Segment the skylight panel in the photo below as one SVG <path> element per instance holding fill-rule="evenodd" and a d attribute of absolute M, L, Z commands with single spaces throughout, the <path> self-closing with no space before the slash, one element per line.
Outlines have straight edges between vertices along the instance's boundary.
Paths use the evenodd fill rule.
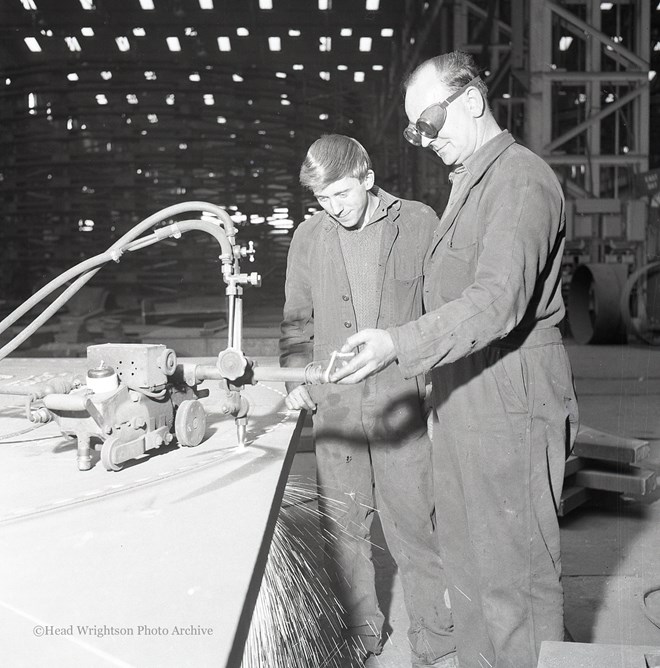
<path fill-rule="evenodd" d="M 227 52 L 231 51 L 231 42 L 229 36 L 219 36 L 217 39 L 218 47 L 221 52 Z"/>
<path fill-rule="evenodd" d="M 393 36 L 394 32 L 395 31 L 391 28 L 385 28 L 381 29 L 381 36 L 385 38 L 389 38 Z"/>
<path fill-rule="evenodd" d="M 92 0 L 80 0 L 81 7 L 85 10 L 94 10 L 95 8 L 94 1 Z"/>
<path fill-rule="evenodd" d="M 140 27 L 135 27 L 137 28 L 133 28 L 133 35 L 137 37 L 142 37 L 146 36 L 146 31 L 144 28 Z"/>
<path fill-rule="evenodd" d="M 377 71 L 381 71 L 384 69 L 383 65 L 379 64 L 376 64 L 372 65 L 372 70 Z"/>
<path fill-rule="evenodd" d="M 67 79 L 70 81 L 74 82 L 79 80 L 79 77 L 77 73 L 73 72 L 72 72 L 68 74 L 67 75 Z"/>
<path fill-rule="evenodd" d="M 81 51 L 81 47 L 80 44 L 75 36 L 65 36 L 65 41 L 70 51 L 77 52 Z"/>
<path fill-rule="evenodd" d="M 318 0 L 318 6 L 319 10 L 323 11 L 330 10 L 332 6 L 332 4 L 331 0 Z"/>
<path fill-rule="evenodd" d="M 342 28 L 340 32 L 340 35 L 343 37 L 351 37 L 352 35 L 352 29 L 350 28 Z"/>
<path fill-rule="evenodd" d="M 148 122 L 153 124 L 158 123 L 158 117 L 156 113 L 149 113 L 147 116 Z"/>
<path fill-rule="evenodd" d="M 131 104 L 138 104 L 138 100 L 137 95 L 133 94 L 127 94 L 126 97 L 128 103 Z"/>
<path fill-rule="evenodd" d="M 24 41 L 26 45 L 31 52 L 40 52 L 42 51 L 41 47 L 35 37 L 24 37 Z"/>
<path fill-rule="evenodd" d="M 185 36 L 192 37 L 194 37 L 198 35 L 197 30 L 193 27 L 186 27 L 184 31 Z"/>
<path fill-rule="evenodd" d="M 92 37 L 94 36 L 94 32 L 93 28 L 89 27 L 84 27 L 82 28 L 81 29 L 81 34 L 86 37 Z"/>
<path fill-rule="evenodd" d="M 365 73 L 361 71 L 358 71 L 354 72 L 354 81 L 357 82 L 364 82 L 365 78 Z"/>
<path fill-rule="evenodd" d="M 189 80 L 192 82 L 199 82 L 201 79 L 200 74 L 196 72 L 192 72 L 189 76 Z"/>
<path fill-rule="evenodd" d="M 340 64 L 338 65 L 337 66 L 337 70 L 341 71 L 345 71 L 349 68 L 344 64 Z"/>
<path fill-rule="evenodd" d="M 210 106 L 214 104 L 215 103 L 213 94 L 204 94 L 203 98 L 204 100 L 204 104 Z"/>
<path fill-rule="evenodd" d="M 101 76 L 105 81 L 110 80 L 112 77 L 112 73 L 109 71 L 101 71 Z"/>
<path fill-rule="evenodd" d="M 145 79 L 150 80 L 156 80 L 157 76 L 155 72 L 153 71 L 145 71 L 144 73 Z"/>
<path fill-rule="evenodd" d="M 378 11 L 379 7 L 379 4 L 380 0 L 366 0 L 366 5 L 365 7 L 367 11 Z"/>
<path fill-rule="evenodd" d="M 293 70 L 300 71 L 304 69 L 304 65 L 302 64 L 295 64 L 292 66 Z"/>
<path fill-rule="evenodd" d="M 99 105 L 105 105 L 109 102 L 104 94 L 97 94 L 96 96 L 96 100 Z"/>
<path fill-rule="evenodd" d="M 243 27 L 238 27 L 236 30 L 237 36 L 241 37 L 245 37 L 249 36 L 249 31 L 247 28 Z"/>
<path fill-rule="evenodd" d="M 288 31 L 288 35 L 291 37 L 300 37 L 301 35 L 301 31 L 298 29 L 289 29 Z"/>
<path fill-rule="evenodd" d="M 150 11 L 155 9 L 153 0 L 139 0 L 140 5 L 142 9 L 146 11 Z"/>
<path fill-rule="evenodd" d="M 323 71 L 319 72 L 319 75 L 322 80 L 329 81 L 330 79 L 330 72 L 326 71 Z"/>
<path fill-rule="evenodd" d="M 29 10 L 35 10 L 37 9 L 36 5 L 33 0 L 21 0 L 24 9 Z"/>
<path fill-rule="evenodd" d="M 275 76 L 277 77 L 275 78 L 285 79 L 287 76 L 285 72 L 278 71 Z"/>
<path fill-rule="evenodd" d="M 571 36 L 562 36 L 559 41 L 559 47 L 560 51 L 567 51 L 570 47 L 573 41 L 573 37 Z"/>
<path fill-rule="evenodd" d="M 166 95 L 166 104 L 171 106 L 174 105 L 175 101 L 175 96 L 173 93 Z"/>
<path fill-rule="evenodd" d="M 220 124 L 225 124 L 227 121 L 227 119 L 223 116 L 217 116 L 217 123 Z"/>
<path fill-rule="evenodd" d="M 115 38 L 116 43 L 120 51 L 125 52 L 130 49 L 130 44 L 128 38 L 124 36 L 120 36 Z"/>
<path fill-rule="evenodd" d="M 199 4 L 201 9 L 204 10 L 210 10 L 214 9 L 213 0 L 199 0 Z"/>
<path fill-rule="evenodd" d="M 234 73 L 232 76 L 232 80 L 235 82 L 243 82 L 244 80 L 242 76 L 240 74 Z"/>
<path fill-rule="evenodd" d="M 273 9 L 273 5 L 272 0 L 259 0 L 259 8 L 263 10 L 271 10 Z"/>
<path fill-rule="evenodd" d="M 166 40 L 169 50 L 173 52 L 177 52 L 181 51 L 181 47 L 180 42 L 178 37 L 174 36 L 167 36 Z"/>
<path fill-rule="evenodd" d="M 276 36 L 272 36 L 268 38 L 269 49 L 272 51 L 281 51 L 281 41 L 280 37 Z"/>
<path fill-rule="evenodd" d="M 322 36 L 318 39 L 320 40 L 319 45 L 319 52 L 331 52 L 331 37 L 327 36 Z"/>
<path fill-rule="evenodd" d="M 359 50 L 362 52 L 368 52 L 371 50 L 372 42 L 372 38 L 370 37 L 361 37 L 359 41 Z"/>

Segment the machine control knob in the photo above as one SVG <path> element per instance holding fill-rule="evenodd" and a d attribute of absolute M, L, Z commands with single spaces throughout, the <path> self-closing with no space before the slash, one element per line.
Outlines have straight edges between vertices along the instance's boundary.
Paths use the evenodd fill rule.
<path fill-rule="evenodd" d="M 240 350 L 233 348 L 228 348 L 219 353 L 216 363 L 216 367 L 220 372 L 223 378 L 232 381 L 237 379 L 244 375 L 248 364 L 247 360 Z"/>
<path fill-rule="evenodd" d="M 169 376 L 173 374 L 176 369 L 177 363 L 177 359 L 175 351 L 171 349 L 167 348 L 161 353 L 158 359 L 158 367 L 165 375 Z"/>

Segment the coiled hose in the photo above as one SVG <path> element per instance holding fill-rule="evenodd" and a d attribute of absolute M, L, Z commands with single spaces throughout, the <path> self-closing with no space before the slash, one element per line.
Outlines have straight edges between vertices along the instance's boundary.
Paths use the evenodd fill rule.
<path fill-rule="evenodd" d="M 233 249 L 236 231 L 233 222 L 225 210 L 214 204 L 203 202 L 186 202 L 165 208 L 139 223 L 110 247 L 107 251 L 82 262 L 52 280 L 0 322 L 0 336 L 10 326 L 47 296 L 72 279 L 77 279 L 68 287 L 36 318 L 8 343 L 0 349 L 0 360 L 5 358 L 26 340 L 49 319 L 98 272 L 101 266 L 110 261 L 118 262 L 122 254 L 127 251 L 135 251 L 172 236 L 177 237 L 188 231 L 195 230 L 203 231 L 213 236 L 221 246 L 222 252 L 220 259 L 224 266 L 230 267 L 234 260 Z M 198 220 L 188 220 L 176 223 L 154 231 L 151 236 L 139 237 L 142 233 L 165 220 L 189 211 L 208 211 L 214 214 L 221 220 L 222 228 L 208 221 Z"/>

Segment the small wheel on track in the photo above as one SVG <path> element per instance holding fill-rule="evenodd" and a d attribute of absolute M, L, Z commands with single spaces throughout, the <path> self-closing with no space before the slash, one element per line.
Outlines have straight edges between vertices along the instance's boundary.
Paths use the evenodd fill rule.
<path fill-rule="evenodd" d="M 204 408 L 200 401 L 194 399 L 192 400 L 184 400 L 178 408 L 175 419 L 175 435 L 180 446 L 193 447 L 200 445 L 204 437 L 206 429 L 206 413 Z"/>
<path fill-rule="evenodd" d="M 101 449 L 101 461 L 107 471 L 119 471 L 122 467 L 122 463 L 118 464 L 113 461 L 114 448 L 117 443 L 117 438 L 112 437 L 105 440 Z"/>

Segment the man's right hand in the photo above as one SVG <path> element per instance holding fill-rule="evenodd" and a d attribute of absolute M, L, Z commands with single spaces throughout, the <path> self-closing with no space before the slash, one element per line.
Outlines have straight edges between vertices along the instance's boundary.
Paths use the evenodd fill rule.
<path fill-rule="evenodd" d="M 293 410 L 300 410 L 305 409 L 313 412 L 316 408 L 316 404 L 312 399 L 306 385 L 300 385 L 290 392 L 286 398 L 285 403 L 288 409 Z"/>

